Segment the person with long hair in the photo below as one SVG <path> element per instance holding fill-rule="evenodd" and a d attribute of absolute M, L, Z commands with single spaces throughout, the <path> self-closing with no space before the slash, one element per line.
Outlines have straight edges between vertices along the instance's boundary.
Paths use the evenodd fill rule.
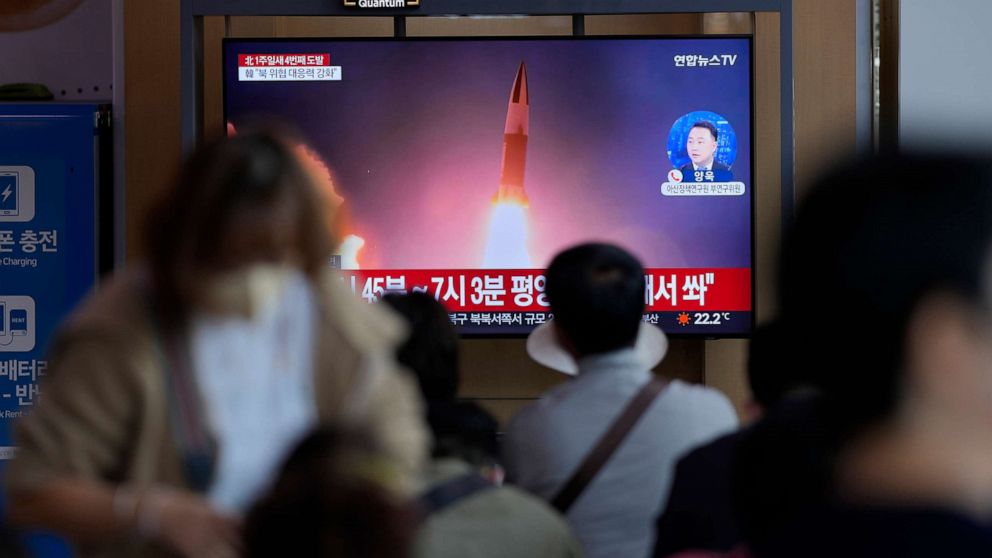
<path fill-rule="evenodd" d="M 406 331 L 401 321 L 354 298 L 328 267 L 334 241 L 328 227 L 327 205 L 299 160 L 292 143 L 270 133 L 243 133 L 199 148 L 186 162 L 176 183 L 152 209 L 145 223 L 147 262 L 129 265 L 93 293 L 61 327 L 50 352 L 50 373 L 35 412 L 18 425 L 15 439 L 21 450 L 7 471 L 11 521 L 21 526 L 40 527 L 68 536 L 86 553 L 110 555 L 236 556 L 240 545 L 240 517 L 273 476 L 284 453 L 317 423 L 358 424 L 371 433 L 411 485 L 426 456 L 428 439 L 414 382 L 399 371 L 392 354 Z"/>
<path fill-rule="evenodd" d="M 504 557 L 527 558 L 573 558 L 582 555 L 581 547 L 562 517 L 543 501 L 519 489 L 502 484 L 503 470 L 498 461 L 498 423 L 490 414 L 473 402 L 456 400 L 461 376 L 458 365 L 458 338 L 445 307 L 430 294 L 414 292 L 406 295 L 389 294 L 381 300 L 409 322 L 412 334 L 398 350 L 397 359 L 416 375 L 427 406 L 427 420 L 433 435 L 432 460 L 424 475 L 425 485 L 417 500 L 424 520 L 415 541 L 413 555 L 418 558 Z"/>

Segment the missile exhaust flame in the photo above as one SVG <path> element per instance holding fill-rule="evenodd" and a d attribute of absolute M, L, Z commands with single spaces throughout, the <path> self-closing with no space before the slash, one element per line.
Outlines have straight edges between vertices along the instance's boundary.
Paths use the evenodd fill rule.
<path fill-rule="evenodd" d="M 527 251 L 527 221 L 528 213 L 527 208 L 519 203 L 509 201 L 496 203 L 492 209 L 488 232 L 488 239 L 485 248 L 483 266 L 490 269 L 528 269 L 532 267 L 531 259 Z"/>
<path fill-rule="evenodd" d="M 358 259 L 358 255 L 360 251 L 364 246 L 366 240 L 353 234 L 349 234 L 342 241 L 339 248 L 341 260 L 341 269 L 350 270 L 356 270 L 361 269 Z"/>

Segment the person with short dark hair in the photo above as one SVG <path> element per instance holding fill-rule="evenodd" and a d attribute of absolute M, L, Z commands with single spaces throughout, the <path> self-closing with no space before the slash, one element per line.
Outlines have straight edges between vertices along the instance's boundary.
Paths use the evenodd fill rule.
<path fill-rule="evenodd" d="M 787 331 L 779 320 L 773 320 L 755 327 L 748 345 L 747 379 L 751 395 L 749 405 L 750 419 L 757 420 L 789 396 L 808 392 L 812 387 L 802 367 L 798 366 L 797 355 L 793 354 L 790 338 L 791 332 Z"/>
<path fill-rule="evenodd" d="M 381 300 L 406 319 L 411 327 L 411 335 L 398 350 L 398 360 L 416 375 L 428 404 L 427 421 L 434 436 L 433 459 L 426 476 L 426 486 L 419 499 L 425 519 L 415 545 L 415 556 L 422 558 L 502 557 L 527 558 L 572 558 L 581 556 L 581 548 L 564 520 L 544 502 L 512 486 L 502 486 L 502 470 L 497 459 L 497 424 L 494 418 L 476 404 L 456 400 L 459 378 L 457 363 L 457 336 L 443 305 L 427 294 L 414 292 L 406 295 L 389 294 Z"/>
<path fill-rule="evenodd" d="M 843 167 L 825 177 L 807 195 L 784 242 L 780 267 L 780 316 L 795 352 L 820 395 L 807 406 L 776 408 L 741 445 L 735 476 L 739 523 L 755 557 L 968 557 L 992 555 L 992 530 L 986 525 L 992 510 L 992 276 L 992 158 L 985 156 L 914 154 L 884 154 Z"/>
<path fill-rule="evenodd" d="M 719 171 L 723 180 L 732 178 L 730 167 L 716 159 L 716 155 L 719 142 L 719 131 L 715 124 L 705 120 L 701 120 L 692 124 L 686 139 L 686 151 L 691 161 L 679 169 L 683 174 L 684 180 L 689 181 L 694 175 L 694 171 Z"/>
<path fill-rule="evenodd" d="M 662 359 L 668 343 L 660 329 L 643 321 L 645 282 L 643 266 L 631 255 L 615 245 L 583 244 L 558 253 L 547 269 L 546 293 L 555 319 L 533 331 L 528 340 L 528 353 L 541 364 L 578 376 L 544 394 L 541 399 L 521 410 L 511 421 L 504 440 L 504 454 L 508 480 L 561 508 L 589 557 L 643 557 L 649 555 L 654 539 L 653 523 L 666 498 L 676 460 L 688 450 L 736 427 L 738 417 L 726 397 L 714 389 L 672 381 L 662 387 L 651 371 Z M 576 495 L 570 480 L 612 426 L 652 386 L 658 386 L 632 427 L 603 465 Z M 571 499 L 561 496 L 571 491 Z"/>
<path fill-rule="evenodd" d="M 642 322 L 645 289 L 644 270 L 634 257 L 618 247 L 609 245 L 586 244 L 562 252 L 553 259 L 546 273 L 546 293 L 555 317 L 555 330 L 561 334 L 558 339 L 580 356 L 609 352 L 634 346 Z"/>
<path fill-rule="evenodd" d="M 79 545 L 82 556 L 236 556 L 240 547 L 239 518 L 270 479 L 288 447 L 320 421 L 360 423 L 398 465 L 411 490 L 426 457 L 427 435 L 415 386 L 400 370 L 392 354 L 406 329 L 399 319 L 359 302 L 328 266 L 333 244 L 326 207 L 289 140 L 271 133 L 247 133 L 203 145 L 186 160 L 177 179 L 146 219 L 147 263 L 130 263 L 89 296 L 61 326 L 50 352 L 50 368 L 34 411 L 17 424 L 15 439 L 20 451 L 5 471 L 11 523 L 54 531 Z"/>

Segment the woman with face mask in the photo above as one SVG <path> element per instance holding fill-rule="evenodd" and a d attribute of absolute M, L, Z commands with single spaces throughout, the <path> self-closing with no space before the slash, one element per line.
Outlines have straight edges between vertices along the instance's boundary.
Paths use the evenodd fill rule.
<path fill-rule="evenodd" d="M 354 424 L 370 431 L 391 458 L 377 476 L 402 491 L 410 486 L 425 455 L 427 439 L 414 384 L 397 370 L 391 356 L 404 328 L 395 318 L 354 298 L 328 267 L 335 240 L 328 228 L 327 203 L 300 162 L 295 147 L 268 134 L 243 134 L 204 147 L 187 161 L 175 186 L 150 213 L 146 224 L 147 264 L 130 265 L 92 294 L 64 324 L 51 349 L 50 372 L 35 412 L 17 427 L 19 454 L 6 473 L 12 523 L 56 531 L 76 543 L 82 555 L 238 556 L 240 549 L 239 516 L 267 486 L 285 452 L 317 423 Z"/>

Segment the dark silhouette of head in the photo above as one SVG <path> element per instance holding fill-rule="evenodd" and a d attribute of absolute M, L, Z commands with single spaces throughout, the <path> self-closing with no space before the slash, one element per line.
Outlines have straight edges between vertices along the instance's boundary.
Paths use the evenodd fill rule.
<path fill-rule="evenodd" d="M 936 293 L 947 295 L 976 310 L 987 308 L 987 266 L 992 230 L 992 163 L 989 159 L 947 155 L 891 154 L 852 164 L 824 178 L 810 193 L 797 214 L 794 226 L 784 241 L 780 270 L 780 305 L 783 327 L 790 332 L 790 343 L 802 358 L 813 382 L 842 407 L 849 420 L 859 423 L 885 418 L 895 410 L 902 392 L 907 352 L 907 328 L 920 303 Z"/>
<path fill-rule="evenodd" d="M 608 244 L 590 243 L 576 246 L 559 253 L 551 262 L 546 273 L 546 291 L 559 335 L 564 335 L 570 348 L 579 356 L 603 353 L 634 345 L 643 315 L 645 286 L 644 270 L 639 261 L 620 247 Z"/>
<path fill-rule="evenodd" d="M 204 285 L 217 275 L 258 263 L 283 263 L 297 267 L 313 276 L 326 266 L 332 251 L 333 241 L 327 227 L 327 207 L 321 200 L 311 177 L 303 168 L 292 146 L 278 134 L 249 132 L 211 142 L 197 149 L 185 162 L 175 183 L 150 210 L 145 223 L 145 245 L 162 311 L 175 316 L 186 315 L 195 305 Z"/>
<path fill-rule="evenodd" d="M 771 409 L 780 403 L 787 395 L 808 385 L 804 372 L 804 361 L 800 360 L 791 350 L 792 344 L 787 333 L 779 321 L 773 321 L 757 326 L 750 337 L 747 367 L 748 381 L 754 402 L 763 410 Z"/>
<path fill-rule="evenodd" d="M 434 437 L 433 457 L 437 458 L 452 457 L 460 459 L 478 467 L 491 466 L 498 458 L 498 424 L 492 416 L 473 402 L 464 402 L 430 403 L 428 411 L 428 422 Z"/>
<path fill-rule="evenodd" d="M 405 295 L 390 294 L 383 297 L 382 301 L 402 316 L 410 325 L 410 334 L 404 344 L 398 349 L 397 360 L 412 371 L 416 376 L 425 400 L 447 402 L 454 401 L 459 386 L 458 357 L 458 338 L 447 311 L 436 299 L 425 293 L 413 292 Z"/>
<path fill-rule="evenodd" d="M 842 494 L 844 483 L 836 473 L 845 451 L 870 431 L 877 449 L 880 436 L 918 435 L 922 417 L 935 418 L 924 430 L 932 437 L 935 428 L 944 428 L 950 438 L 969 430 L 985 431 L 992 419 L 988 397 L 969 394 L 989 387 L 985 378 L 992 377 L 987 357 L 992 351 L 992 314 L 990 305 L 989 256 L 992 245 L 992 159 L 960 155 L 890 153 L 849 164 L 823 178 L 806 196 L 785 239 L 780 263 L 778 344 L 787 350 L 817 393 L 805 398 L 787 400 L 761 420 L 742 442 L 735 462 L 735 500 L 741 527 L 756 554 L 788 537 L 790 522 L 813 510 L 822 510 Z M 939 458 L 955 461 L 964 457 L 948 449 Z M 900 480 L 904 485 L 922 481 L 920 475 Z M 969 448 L 965 461 L 983 455 Z"/>
<path fill-rule="evenodd" d="M 249 558 L 268 558 L 278 556 L 325 558 L 403 558 L 408 557 L 419 519 L 417 509 L 388 488 L 391 465 L 369 442 L 370 437 L 357 432 L 324 427 L 312 432 L 289 455 L 271 489 L 251 509 L 244 520 L 245 556 Z"/>

